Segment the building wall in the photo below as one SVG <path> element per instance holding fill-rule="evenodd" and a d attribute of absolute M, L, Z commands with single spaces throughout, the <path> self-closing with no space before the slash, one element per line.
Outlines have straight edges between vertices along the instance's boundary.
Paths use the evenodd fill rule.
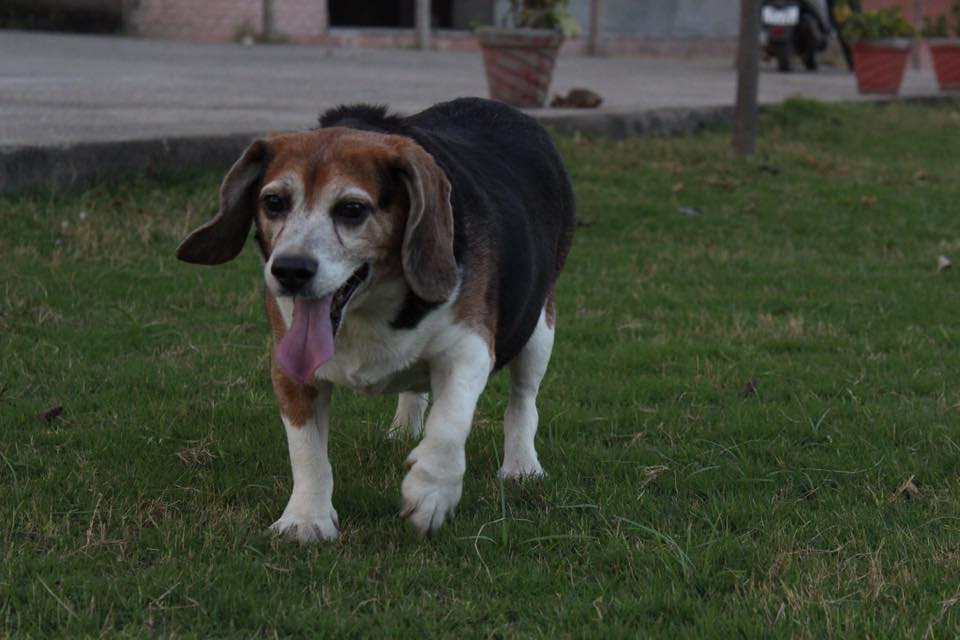
<path fill-rule="evenodd" d="M 732 50 L 737 36 L 739 4 L 736 0 L 603 0 L 601 18 L 604 49 L 611 53 L 632 53 L 674 55 L 724 55 Z M 211 41 L 232 41 L 242 34 L 259 35 L 262 31 L 262 0 L 123 0 L 126 4 L 125 21 L 131 31 L 150 37 Z M 274 0 L 275 31 L 291 41 L 349 46 L 412 46 L 411 30 L 396 30 L 328 32 L 327 0 Z M 457 28 L 468 29 L 475 23 L 488 22 L 486 16 L 492 15 L 496 22 L 503 18 L 510 0 L 453 0 L 453 19 Z M 438 47 L 457 49 L 475 46 L 467 31 L 434 38 Z M 895 5 L 903 6 L 906 18 L 911 21 L 915 0 L 861 0 L 866 9 Z M 570 10 L 586 31 L 589 23 L 590 0 L 570 0 Z M 955 0 L 922 0 L 923 14 L 934 15 L 945 12 Z M 46 2 L 114 3 L 119 0 L 39 0 Z M 570 41 L 564 50 L 580 50 L 582 42 Z"/>
<path fill-rule="evenodd" d="M 601 23 L 604 34 L 611 38 L 623 37 L 646 40 L 670 40 L 719 39 L 735 38 L 738 30 L 739 4 L 736 0 L 602 0 Z M 590 18 L 590 0 L 569 0 L 569 9 L 586 31 Z M 496 0 L 496 14 L 500 19 L 509 9 L 509 0 Z"/>
<path fill-rule="evenodd" d="M 604 0 L 602 16 L 604 50 L 610 53 L 680 56 L 699 55 L 729 55 L 736 37 L 737 15 L 730 7 L 731 0 Z M 147 37 L 208 41 L 234 41 L 244 34 L 256 36 L 262 33 L 262 0 L 126 0 L 125 22 L 129 30 Z M 274 0 L 275 30 L 289 41 L 337 46 L 413 46 L 411 30 L 390 30 L 328 29 L 327 0 Z M 488 23 L 503 17 L 510 0 L 453 0 L 453 20 L 464 32 L 437 33 L 434 42 L 439 49 L 471 49 L 477 46 L 468 29 L 475 23 Z M 589 22 L 590 0 L 570 0 L 570 9 L 586 31 Z M 585 46 L 583 40 L 569 40 L 564 51 L 581 52 Z"/>
<path fill-rule="evenodd" d="M 263 0 L 128 0 L 125 18 L 128 28 L 135 33 L 148 37 L 179 39 L 195 41 L 235 41 L 243 34 L 258 35 L 262 32 Z M 314 39 L 325 32 L 327 27 L 326 1 L 322 0 L 274 0 L 274 23 L 276 32 L 294 42 Z"/>
<path fill-rule="evenodd" d="M 328 24 L 328 18 L 326 2 L 321 0 L 275 0 L 275 28 L 278 33 L 289 38 L 294 41 L 311 41 L 326 31 Z"/>
<path fill-rule="evenodd" d="M 622 36 L 654 40 L 680 40 L 736 38 L 738 29 L 739 3 L 729 0 L 604 0 L 602 5 L 601 22 L 603 32 L 610 37 Z M 585 27 L 589 22 L 590 0 L 570 0 L 570 10 Z"/>

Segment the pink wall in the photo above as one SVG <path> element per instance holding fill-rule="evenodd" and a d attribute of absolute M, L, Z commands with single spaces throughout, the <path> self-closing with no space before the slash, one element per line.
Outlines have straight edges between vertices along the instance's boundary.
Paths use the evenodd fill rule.
<path fill-rule="evenodd" d="M 258 35 L 262 32 L 262 0 L 139 0 L 127 14 L 127 23 L 134 32 L 149 37 L 180 39 L 195 41 L 234 41 L 243 33 Z M 315 40 L 326 31 L 327 22 L 326 3 L 315 0 L 274 0 L 274 21 L 277 34 L 295 42 Z"/>

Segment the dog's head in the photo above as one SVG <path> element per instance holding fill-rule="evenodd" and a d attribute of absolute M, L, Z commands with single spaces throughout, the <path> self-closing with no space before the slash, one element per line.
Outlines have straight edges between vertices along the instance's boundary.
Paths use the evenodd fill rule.
<path fill-rule="evenodd" d="M 283 363 L 284 344 L 280 345 L 281 364 L 291 373 L 305 379 L 332 354 L 332 342 L 346 304 L 355 293 L 376 278 L 403 277 L 416 295 L 429 302 L 444 302 L 457 287 L 458 273 L 453 251 L 453 225 L 449 181 L 431 156 L 410 138 L 336 127 L 299 133 L 275 135 L 253 142 L 230 170 L 222 183 L 219 213 L 184 239 L 177 252 L 178 258 L 195 264 L 221 264 L 239 255 L 252 225 L 256 226 L 258 243 L 265 261 L 264 273 L 267 287 L 277 297 L 294 297 L 294 321 L 284 341 L 288 350 L 306 353 L 305 359 Z"/>

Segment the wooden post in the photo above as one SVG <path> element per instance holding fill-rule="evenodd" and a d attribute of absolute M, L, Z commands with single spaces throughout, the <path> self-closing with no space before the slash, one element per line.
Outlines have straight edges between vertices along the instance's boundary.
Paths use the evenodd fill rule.
<path fill-rule="evenodd" d="M 601 19 L 602 0 L 591 0 L 590 5 L 590 18 L 587 47 L 587 54 L 593 56 L 600 55 L 601 51 L 600 47 L 601 29 L 600 23 Z"/>
<path fill-rule="evenodd" d="M 752 155 L 755 150 L 757 119 L 757 101 L 758 87 L 760 0 L 741 0 L 739 37 L 737 59 L 737 93 L 734 119 L 733 147 L 736 154 L 742 157 Z"/>
<path fill-rule="evenodd" d="M 431 4 L 430 0 L 416 0 L 415 17 L 416 40 L 418 48 L 423 50 L 430 49 L 432 45 L 431 40 Z"/>
<path fill-rule="evenodd" d="M 274 0 L 262 0 L 262 30 L 261 37 L 264 42 L 271 42 L 275 37 L 275 13 Z"/>
<path fill-rule="evenodd" d="M 913 26 L 917 33 L 921 32 L 923 28 L 923 22 L 924 4 L 923 0 L 914 0 L 912 10 L 913 15 L 912 19 Z M 919 69 L 921 65 L 920 45 L 918 40 L 911 48 L 911 61 L 913 69 Z"/>
<path fill-rule="evenodd" d="M 321 26 L 321 35 L 328 35 L 330 28 L 329 2 L 325 0 L 320 2 L 318 8 L 320 14 L 318 18 Z"/>

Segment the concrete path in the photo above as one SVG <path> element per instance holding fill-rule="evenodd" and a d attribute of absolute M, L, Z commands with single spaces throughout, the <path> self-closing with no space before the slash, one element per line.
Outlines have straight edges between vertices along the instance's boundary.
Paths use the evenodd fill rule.
<path fill-rule="evenodd" d="M 487 94 L 480 53 L 342 49 L 284 45 L 203 44 L 110 37 L 0 31 L 0 146 L 139 139 L 171 136 L 259 132 L 312 126 L 319 110 L 345 102 L 365 101 L 388 104 L 395 109 L 408 113 L 449 98 Z M 564 56 L 558 61 L 553 88 L 560 93 L 574 87 L 588 87 L 605 99 L 601 112 L 623 113 L 666 108 L 732 105 L 735 93 L 735 75 L 731 61 L 686 61 Z M 793 94 L 827 100 L 858 100 L 852 75 L 838 69 L 782 74 L 765 67 L 759 84 L 762 103 L 776 103 Z M 932 72 L 910 70 L 905 81 L 904 95 L 934 94 L 936 90 Z"/>
<path fill-rule="evenodd" d="M 114 37 L 68 35 L 0 30 L 0 192 L 34 188 L 80 188 L 118 175 L 171 168 L 229 166 L 253 136 L 272 131 L 313 127 L 319 111 L 342 103 L 361 102 L 383 103 L 402 113 L 412 113 L 437 102 L 461 96 L 486 96 L 486 82 L 479 52 L 425 52 L 409 50 L 330 49 L 287 45 L 202 44 Z M 735 94 L 735 74 L 731 60 L 688 61 L 566 56 L 559 59 L 552 90 L 563 93 L 574 87 L 590 88 L 605 98 L 603 107 L 593 110 L 533 110 L 532 115 L 560 130 L 619 136 L 693 131 L 705 125 L 729 122 Z M 858 100 L 853 75 L 838 69 L 781 74 L 765 66 L 759 83 L 762 104 L 778 103 L 788 96 L 799 95 L 830 101 Z M 903 87 L 903 96 L 937 95 L 932 72 L 909 70 Z"/>

